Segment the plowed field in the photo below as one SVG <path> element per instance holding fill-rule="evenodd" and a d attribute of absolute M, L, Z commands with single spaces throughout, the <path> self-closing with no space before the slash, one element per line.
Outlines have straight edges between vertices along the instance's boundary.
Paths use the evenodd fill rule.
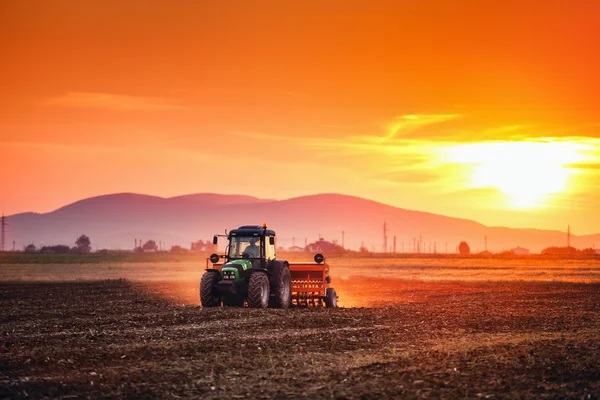
<path fill-rule="evenodd" d="M 198 281 L 159 281 L 105 280 L 58 282 L 0 282 L 0 398 L 253 398 L 558 398 L 598 398 L 600 391 L 600 287 L 599 283 L 437 281 L 405 280 L 349 276 L 336 284 L 342 305 L 345 299 L 371 299 L 366 308 L 266 310 L 226 308 L 202 309 L 198 304 Z"/>

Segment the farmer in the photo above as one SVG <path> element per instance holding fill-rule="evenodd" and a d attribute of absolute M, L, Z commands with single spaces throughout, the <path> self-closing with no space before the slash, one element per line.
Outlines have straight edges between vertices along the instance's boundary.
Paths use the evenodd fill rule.
<path fill-rule="evenodd" d="M 259 248 L 256 244 L 256 243 L 258 239 L 254 237 L 253 237 L 249 239 L 250 245 L 248 246 L 244 249 L 244 253 L 248 253 L 250 258 L 259 258 L 260 256 Z"/>

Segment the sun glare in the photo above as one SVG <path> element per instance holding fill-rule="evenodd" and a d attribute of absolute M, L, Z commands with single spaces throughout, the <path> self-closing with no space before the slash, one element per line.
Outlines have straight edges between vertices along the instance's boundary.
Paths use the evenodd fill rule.
<path fill-rule="evenodd" d="M 578 143 L 566 142 L 488 142 L 452 146 L 447 149 L 450 162 L 470 166 L 470 179 L 469 188 L 496 188 L 509 197 L 511 206 L 515 208 L 527 208 L 538 207 L 546 205 L 550 197 L 567 191 L 569 176 L 577 171 L 568 167 L 569 164 L 584 161 L 585 157 L 582 152 L 586 147 Z"/>

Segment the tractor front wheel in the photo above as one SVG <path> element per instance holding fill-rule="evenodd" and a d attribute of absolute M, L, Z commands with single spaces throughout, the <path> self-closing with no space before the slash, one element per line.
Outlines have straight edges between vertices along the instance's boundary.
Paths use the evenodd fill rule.
<path fill-rule="evenodd" d="M 334 288 L 327 288 L 326 293 L 325 299 L 325 303 L 327 308 L 336 308 L 337 306 L 337 296 L 336 292 Z"/>
<path fill-rule="evenodd" d="M 249 307 L 254 308 L 267 308 L 269 301 L 269 281 L 268 277 L 265 273 L 259 272 L 253 272 L 250 278 L 248 289 L 248 303 Z"/>
<path fill-rule="evenodd" d="M 216 285 L 220 279 L 219 274 L 215 272 L 210 272 L 206 271 L 203 275 L 201 279 L 200 288 L 200 297 L 201 303 L 203 307 L 219 307 L 221 304 L 221 300 L 220 293 L 216 289 Z"/>

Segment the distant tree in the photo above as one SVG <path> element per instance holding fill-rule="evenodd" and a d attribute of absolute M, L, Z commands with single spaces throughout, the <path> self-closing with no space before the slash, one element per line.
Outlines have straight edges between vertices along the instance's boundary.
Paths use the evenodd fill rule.
<path fill-rule="evenodd" d="M 81 235 L 76 241 L 74 250 L 77 252 L 86 253 L 91 251 L 91 242 L 89 237 L 85 235 Z"/>
<path fill-rule="evenodd" d="M 41 253 L 59 253 L 63 254 L 71 252 L 69 246 L 65 245 L 55 245 L 53 246 L 43 246 L 40 250 Z"/>
<path fill-rule="evenodd" d="M 470 253 L 470 248 L 468 244 L 464 241 L 462 241 L 459 245 L 459 254 L 464 255 L 469 255 Z"/>
<path fill-rule="evenodd" d="M 346 250 L 341 246 L 333 242 L 326 241 L 324 238 L 321 238 L 317 241 L 309 244 L 305 247 L 305 251 L 310 252 L 320 252 L 328 254 L 339 253 L 344 253 Z"/>
<path fill-rule="evenodd" d="M 175 245 L 171 247 L 170 251 L 173 253 L 181 253 L 188 252 L 188 250 L 178 245 Z"/>
<path fill-rule="evenodd" d="M 30 244 L 24 247 L 24 252 L 29 253 L 33 253 L 37 250 L 35 245 L 34 244 Z"/>
<path fill-rule="evenodd" d="M 577 254 L 577 249 L 571 246 L 569 247 L 561 247 L 554 246 L 543 249 L 541 253 L 543 255 L 573 255 Z"/>
<path fill-rule="evenodd" d="M 209 240 L 203 241 L 204 240 L 199 240 L 195 242 L 191 242 L 191 247 L 189 248 L 193 251 L 199 251 L 216 252 L 217 250 L 217 246 L 212 243 L 213 242 Z"/>
<path fill-rule="evenodd" d="M 148 241 L 144 243 L 142 247 L 144 251 L 154 251 L 158 250 L 158 247 L 155 241 L 153 240 L 148 240 Z"/>

